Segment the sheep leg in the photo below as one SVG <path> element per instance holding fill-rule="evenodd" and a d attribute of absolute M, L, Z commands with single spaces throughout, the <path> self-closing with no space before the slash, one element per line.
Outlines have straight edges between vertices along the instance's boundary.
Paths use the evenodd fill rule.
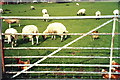
<path fill-rule="evenodd" d="M 33 36 L 32 38 L 32 45 L 34 45 Z"/>
<path fill-rule="evenodd" d="M 63 40 L 63 35 L 61 35 L 61 43 Z"/>
<path fill-rule="evenodd" d="M 11 24 L 9 24 L 9 28 L 11 28 Z"/>
<path fill-rule="evenodd" d="M 52 40 L 54 36 L 52 34 L 51 38 Z"/>
<path fill-rule="evenodd" d="M 17 41 L 15 39 L 15 43 L 14 46 L 17 46 Z"/>
<path fill-rule="evenodd" d="M 20 23 L 19 26 L 20 28 Z"/>
<path fill-rule="evenodd" d="M 51 38 L 53 40 L 55 40 L 56 36 L 55 38 L 55 35 L 52 35 Z"/>
<path fill-rule="evenodd" d="M 56 37 L 54 34 L 54 39 L 55 41 Z"/>
<path fill-rule="evenodd" d="M 8 38 L 8 45 L 11 41 L 11 35 L 9 35 Z"/>
<path fill-rule="evenodd" d="M 13 49 L 14 42 L 12 40 L 11 45 Z"/>
<path fill-rule="evenodd" d="M 35 44 L 38 44 L 38 36 L 36 36 L 37 43 Z"/>
<path fill-rule="evenodd" d="M 65 35 L 65 40 L 67 37 L 67 35 Z"/>

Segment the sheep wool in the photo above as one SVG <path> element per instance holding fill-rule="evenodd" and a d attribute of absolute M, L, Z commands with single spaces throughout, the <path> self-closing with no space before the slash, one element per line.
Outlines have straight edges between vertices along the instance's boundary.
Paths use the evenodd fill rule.
<path fill-rule="evenodd" d="M 31 10 L 35 10 L 35 7 L 33 6 L 30 7 Z"/>
<path fill-rule="evenodd" d="M 97 15 L 95 16 L 100 16 L 101 14 L 100 10 L 99 12 L 98 10 L 95 14 Z"/>
<path fill-rule="evenodd" d="M 85 15 L 86 9 L 80 9 L 77 13 L 77 15 Z"/>
<path fill-rule="evenodd" d="M 76 3 L 77 6 L 79 6 L 79 3 Z"/>
<path fill-rule="evenodd" d="M 27 25 L 22 29 L 22 33 L 38 33 L 39 32 L 37 27 L 34 25 Z M 23 37 L 27 36 L 30 40 L 31 42 L 32 40 L 32 46 L 34 44 L 33 39 L 33 35 L 24 35 Z M 38 45 L 38 37 L 40 36 L 36 35 L 36 38 L 37 42 L 36 42 Z"/>
<path fill-rule="evenodd" d="M 49 14 L 43 14 L 43 17 L 49 17 Z M 45 19 L 43 20 L 47 22 L 49 20 Z"/>
<path fill-rule="evenodd" d="M 0 14 L 3 13 L 3 9 L 0 8 Z"/>
<path fill-rule="evenodd" d="M 42 9 L 42 13 L 44 14 L 48 14 L 48 13 L 47 9 Z"/>
<path fill-rule="evenodd" d="M 69 31 L 67 31 L 65 26 L 61 23 L 55 22 L 56 23 L 52 23 L 47 26 L 47 29 L 42 33 L 67 33 Z M 61 35 L 61 42 L 63 39 L 63 35 Z M 55 40 L 55 36 L 51 36 L 54 38 Z"/>
<path fill-rule="evenodd" d="M 12 42 L 12 48 L 14 44 L 16 46 L 17 35 L 10 35 L 12 36 L 8 35 L 5 35 L 5 39 L 8 39 L 8 43 Z M 6 30 L 5 33 L 18 33 L 16 29 L 12 28 L 10 28 Z M 13 41 L 15 40 L 15 44 Z M 10 40 L 13 39 L 14 39 L 14 40 Z"/>
<path fill-rule="evenodd" d="M 117 9 L 113 11 L 114 16 L 115 15 L 119 15 L 119 10 Z"/>

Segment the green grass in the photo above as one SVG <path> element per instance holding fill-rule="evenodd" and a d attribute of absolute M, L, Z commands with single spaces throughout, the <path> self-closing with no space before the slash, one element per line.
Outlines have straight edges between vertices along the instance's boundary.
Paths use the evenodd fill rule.
<path fill-rule="evenodd" d="M 118 3 L 116 2 L 96 2 L 92 3 L 88 2 L 79 2 L 80 6 L 76 6 L 75 3 L 59 3 L 61 4 L 55 3 L 48 4 L 46 3 L 39 3 L 35 4 L 31 3 L 20 4 L 14 5 L 16 4 L 2 5 L 3 9 L 7 9 L 11 11 L 6 11 L 4 15 L 3 13 L 3 16 L 42 16 L 41 10 L 43 9 L 47 9 L 51 17 L 52 16 L 76 16 L 76 12 L 81 8 L 85 8 L 86 10 L 86 16 L 92 16 L 96 14 L 94 13 L 98 10 L 102 12 L 102 15 L 110 15 L 114 14 L 112 12 L 113 10 L 118 8 Z M 64 24 L 69 32 L 70 33 L 85 33 L 99 26 L 110 19 L 102 19 L 98 20 L 92 19 L 81 19 L 79 20 L 53 20 L 49 22 L 45 22 L 42 20 L 20 20 L 21 22 L 21 27 L 18 27 L 18 24 L 12 24 L 12 27 L 18 30 L 19 33 L 21 33 L 22 29 L 25 25 L 36 25 L 38 28 L 40 33 L 42 33 L 50 23 L 56 22 L 60 22 Z M 61 42 L 60 43 L 60 38 L 61 37 L 57 36 L 56 40 L 51 40 L 50 36 L 48 36 L 48 39 L 44 41 L 40 35 L 39 40 L 39 45 L 31 45 L 31 42 L 25 42 L 22 40 L 22 36 L 19 36 L 18 42 L 18 46 L 16 47 L 61 47 L 75 39 L 79 37 L 80 36 L 69 36 L 65 41 Z M 28 74 L 27 76 L 23 74 L 17 77 L 18 78 L 65 78 L 70 78 L 75 79 L 80 77 L 82 79 L 97 79 L 102 78 L 101 74 L 64 74 L 66 75 L 60 74 Z M 111 43 L 111 36 L 100 36 L 100 39 L 92 41 L 91 36 L 87 36 L 70 45 L 70 47 L 110 47 Z M 49 58 L 42 62 L 40 62 L 44 64 L 51 63 L 59 63 L 77 64 L 109 64 L 109 59 L 92 59 L 94 58 L 86 59 L 75 59 L 67 58 L 69 59 L 53 58 Z M 110 50 L 62 50 L 55 54 L 57 56 L 110 56 Z M 46 56 L 53 52 L 55 50 L 5 50 L 5 56 Z M 77 71 L 75 70 L 84 71 L 101 71 L 102 68 L 98 67 L 100 68 L 94 67 L 95 68 L 87 67 L 60 67 L 59 66 L 60 70 L 70 71 L 71 69 Z M 98 30 L 99 32 L 104 33 L 111 33 L 112 31 L 112 29 L 113 23 L 111 22 Z M 44 70 L 53 70 L 55 71 L 57 67 L 34 67 L 29 70 L 39 70 L 37 71 Z M 13 59 L 5 59 L 5 64 L 13 64 L 17 62 Z M 4 33 L 8 26 L 9 25 L 4 22 L 2 24 L 2 32 Z M 118 41 L 118 36 L 115 36 L 114 43 L 114 47 L 119 47 Z M 6 71 L 10 71 L 11 70 L 13 71 L 18 70 L 16 66 L 16 68 L 14 67 L 10 68 L 6 67 Z M 118 50 L 114 50 L 114 52 L 113 56 L 120 56 Z M 118 21 L 116 24 L 116 28 L 115 32 L 119 33 L 118 28 Z M 40 59 L 30 59 L 31 63 L 33 63 Z M 35 6 L 36 10 L 30 10 L 30 6 Z M 6 43 L 3 45 L 6 47 L 10 47 L 10 45 Z M 114 59 L 118 62 L 119 61 L 118 59 Z M 8 74 L 9 78 L 11 76 L 13 76 Z M 27 60 L 25 59 L 20 59 L 23 60 Z M 74 55 L 71 53 L 75 53 Z"/>

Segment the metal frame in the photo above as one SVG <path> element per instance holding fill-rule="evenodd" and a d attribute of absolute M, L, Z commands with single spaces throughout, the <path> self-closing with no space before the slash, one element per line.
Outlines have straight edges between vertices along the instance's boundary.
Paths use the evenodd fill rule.
<path fill-rule="evenodd" d="M 48 57 L 53 55 L 60 51 L 64 48 L 79 40 L 80 39 L 81 39 L 94 31 L 100 28 L 113 21 L 113 20 L 114 19 L 110 20 L 104 23 L 96 28 L 93 29 L 81 36 L 72 41 L 60 48 L 54 51 L 47 56 L 44 57 L 36 62 L 29 66 L 25 69 L 19 72 L 12 76 L 12 78 L 14 78 L 21 74 L 22 73 L 33 67 L 37 64 L 47 59 Z"/>
<path fill-rule="evenodd" d="M 3 16 L 1 17 L 2 19 L 11 18 L 28 19 L 84 19 L 99 18 L 112 18 L 115 20 L 110 20 L 106 22 L 94 29 L 84 34 L 80 34 L 78 35 L 83 35 L 79 37 L 67 44 L 62 47 L 59 48 L 47 56 L 45 56 L 41 59 L 34 63 L 29 65 L 29 67 L 21 71 L 16 73 L 16 74 L 11 77 L 14 78 L 21 74 L 22 73 L 28 72 L 27 71 L 27 70 L 35 66 L 36 65 L 40 65 L 37 63 L 39 63 L 50 57 L 52 57 L 53 54 L 55 54 L 61 50 L 68 47 L 68 46 L 77 41 L 80 39 L 81 39 L 86 36 L 89 35 L 91 35 L 89 34 L 94 35 L 96 34 L 92 34 L 91 33 L 96 30 L 113 21 L 114 21 L 113 24 L 112 41 L 111 39 L 111 48 L 109 48 L 111 52 L 111 54 L 109 58 L 110 58 L 110 61 L 111 62 L 113 57 L 112 56 L 114 47 L 113 49 L 113 44 L 114 34 L 115 36 L 114 32 L 115 28 L 114 30 L 115 26 L 115 22 L 117 19 L 115 18 L 120 18 L 120 16 L 110 15 L 108 16 L 98 16 L 100 17 L 96 16 L 86 16 L 82 17 L 84 16 L 78 17 L 72 17 L 74 16 L 70 17 L 50 17 L 46 18 L 45 16 L 45 18 L 41 17 L 22 17 L 16 16 L 18 17 L 12 16 Z M 110 72 L 109 70 L 109 79 L 111 75 L 111 69 L 113 65 L 110 64 L 112 63 L 110 63 L 109 68 Z M 34 34 L 32 35 L 37 35 L 35 34 Z M 8 49 L 6 48 L 5 48 L 3 49 Z M 4 35 L 3 33 L 2 35 Z M 111 35 L 110 33 L 109 35 Z M 62 65 L 61 63 L 60 65 Z M 89 64 L 88 66 L 90 66 Z M 117 64 L 116 66 L 118 66 Z"/>
<path fill-rule="evenodd" d="M 84 35 L 86 33 L 2 33 L 2 35 Z M 91 34 L 87 34 L 90 35 L 112 35 L 112 33 L 89 33 Z M 115 35 L 120 35 L 120 33 L 115 33 Z"/>
<path fill-rule="evenodd" d="M 104 49 L 108 50 L 112 48 L 106 47 L 63 47 L 65 48 L 59 47 L 12 47 L 14 48 L 10 47 L 5 47 L 2 49 L 12 49 L 10 50 L 14 49 L 19 50 L 20 49 L 21 50 L 25 49 L 26 50 L 34 50 L 47 49 L 60 49 L 58 48 L 67 49 L 87 49 L 88 50 L 93 49 L 104 50 Z M 118 50 L 120 49 L 120 48 L 114 48 L 112 49 Z"/>
<path fill-rule="evenodd" d="M 40 16 L 42 17 L 34 16 L 1 16 L 2 19 L 37 19 L 35 20 L 39 19 L 43 20 L 41 19 L 55 19 L 53 20 L 57 19 L 59 20 L 62 19 L 66 20 L 67 19 L 73 19 L 71 20 L 76 19 L 92 19 L 101 18 L 105 18 L 106 20 L 106 18 L 110 19 L 116 17 L 116 18 L 120 18 L 120 16 L 118 15 L 106 15 L 108 16 L 104 15 L 106 16 L 69 16 L 61 17 L 63 16 L 52 17 L 54 16 L 50 17 L 44 17 Z"/>
<path fill-rule="evenodd" d="M 111 58 L 108 56 L 49 56 L 51 57 L 47 57 L 50 58 Z M 42 58 L 46 56 L 5 56 L 4 58 L 8 59 L 9 58 Z M 111 57 L 114 58 L 120 58 L 120 57 Z"/>
<path fill-rule="evenodd" d="M 95 64 L 36 64 L 33 66 L 71 66 L 84 67 L 110 67 L 111 65 L 107 64 L 109 65 L 105 65 Z M 9 67 L 15 66 L 13 67 L 18 66 L 29 66 L 33 64 L 7 64 L 4 66 Z M 113 68 L 114 67 L 120 67 L 120 65 L 112 65 Z"/>

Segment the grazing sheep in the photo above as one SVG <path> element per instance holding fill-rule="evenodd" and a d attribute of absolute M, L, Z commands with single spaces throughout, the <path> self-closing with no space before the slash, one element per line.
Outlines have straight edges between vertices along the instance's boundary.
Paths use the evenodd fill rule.
<path fill-rule="evenodd" d="M 11 24 L 16 23 L 18 23 L 20 28 L 20 21 L 19 19 L 3 19 L 3 21 L 7 22 L 9 24 L 9 28 L 11 28 Z"/>
<path fill-rule="evenodd" d="M 5 35 L 5 39 L 9 40 L 8 41 L 8 45 L 11 41 L 11 46 L 14 47 L 12 46 L 16 46 L 17 40 L 18 39 L 17 35 Z M 13 28 L 10 28 L 6 30 L 5 33 L 17 33 L 17 30 Z"/>
<path fill-rule="evenodd" d="M 119 10 L 117 9 L 116 8 L 113 12 L 114 15 L 119 15 Z"/>
<path fill-rule="evenodd" d="M 86 9 L 81 9 L 77 12 L 77 16 L 81 15 L 85 16 Z"/>
<path fill-rule="evenodd" d="M 3 13 L 3 9 L 0 8 L 0 14 Z"/>
<path fill-rule="evenodd" d="M 98 11 L 94 14 L 97 16 L 101 16 L 101 13 L 102 12 Z M 96 18 L 96 20 L 99 20 L 101 18 Z"/>
<path fill-rule="evenodd" d="M 42 9 L 43 16 L 45 14 L 49 14 L 48 13 L 47 9 Z"/>
<path fill-rule="evenodd" d="M 111 78 L 110 76 L 111 79 L 115 79 L 115 80 L 120 78 L 120 75 L 116 74 L 111 74 Z M 103 78 L 105 79 L 109 79 L 109 74 L 102 74 Z M 103 69 L 102 68 L 102 72 L 109 72 L 107 70 Z"/>
<path fill-rule="evenodd" d="M 67 33 L 69 31 L 67 31 L 65 26 L 61 23 L 55 22 L 56 23 L 52 23 L 47 26 L 47 29 L 42 33 Z M 61 35 L 61 41 L 63 41 L 63 35 Z M 46 36 L 44 34 L 43 38 L 46 39 Z M 53 34 L 52 39 L 54 38 L 55 40 L 55 34 L 54 36 Z M 66 35 L 65 38 L 67 37 Z"/>
<path fill-rule="evenodd" d="M 35 7 L 33 6 L 30 7 L 31 10 L 35 10 Z"/>
<path fill-rule="evenodd" d="M 79 6 L 79 3 L 76 3 L 77 6 Z"/>
<path fill-rule="evenodd" d="M 43 17 L 49 17 L 49 14 L 43 14 Z M 47 22 L 49 20 L 45 19 L 43 20 Z"/>
<path fill-rule="evenodd" d="M 93 40 L 98 39 L 99 39 L 99 36 L 97 35 L 92 35 Z M 91 33 L 98 33 L 98 31 L 94 31 Z"/>
<path fill-rule="evenodd" d="M 37 27 L 34 25 L 27 25 L 22 29 L 22 33 L 38 33 L 39 32 Z M 32 46 L 34 43 L 33 39 L 34 37 L 35 36 L 36 38 L 36 44 L 38 44 L 38 40 L 39 36 L 38 35 L 27 35 L 23 35 L 23 38 L 28 37 L 31 42 L 32 40 Z"/>

